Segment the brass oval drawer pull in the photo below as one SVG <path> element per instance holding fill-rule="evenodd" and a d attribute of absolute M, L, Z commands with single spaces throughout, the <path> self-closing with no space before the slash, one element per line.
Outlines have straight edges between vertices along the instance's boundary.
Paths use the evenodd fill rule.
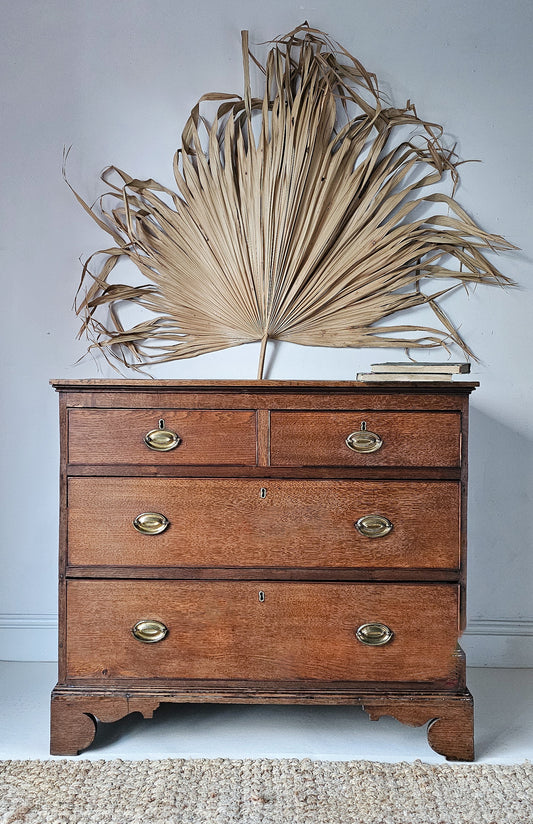
<path fill-rule="evenodd" d="M 360 534 L 366 537 L 373 538 L 382 537 L 390 533 L 393 528 L 392 522 L 384 516 L 371 514 L 362 517 L 354 524 Z"/>
<path fill-rule="evenodd" d="M 181 440 L 177 433 L 172 430 L 164 428 L 164 422 L 162 420 L 163 425 L 156 429 L 149 431 L 144 437 L 145 444 L 151 449 L 157 451 L 169 451 L 175 448 L 180 444 Z"/>
<path fill-rule="evenodd" d="M 361 625 L 356 631 L 356 637 L 363 644 L 371 646 L 379 646 L 384 645 L 390 642 L 394 635 L 393 631 L 387 626 L 379 622 L 372 622 Z"/>
<path fill-rule="evenodd" d="M 140 533 L 148 535 L 154 535 L 162 533 L 169 525 L 169 521 L 162 513 L 148 512 L 139 514 L 134 520 L 133 523 L 134 528 Z"/>
<path fill-rule="evenodd" d="M 132 629 L 133 636 L 138 640 L 144 643 L 155 643 L 164 639 L 168 632 L 168 628 L 161 622 L 156 620 L 141 620 L 136 623 Z"/>
<path fill-rule="evenodd" d="M 383 442 L 380 436 L 373 432 L 364 429 L 352 432 L 346 439 L 346 445 L 353 451 L 360 453 L 371 453 L 379 450 L 382 446 Z"/>

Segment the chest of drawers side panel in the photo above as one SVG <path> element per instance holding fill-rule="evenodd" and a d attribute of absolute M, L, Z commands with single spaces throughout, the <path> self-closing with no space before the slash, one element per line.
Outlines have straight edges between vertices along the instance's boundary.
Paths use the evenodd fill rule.
<path fill-rule="evenodd" d="M 59 491 L 59 547 L 58 570 L 58 682 L 63 684 L 66 679 L 66 624 L 67 620 L 66 609 L 66 574 L 68 558 L 68 530 L 67 511 L 68 479 L 67 470 L 68 448 L 68 414 L 67 399 L 64 392 L 59 392 L 59 399 L 60 466 Z"/>
<path fill-rule="evenodd" d="M 460 632 L 465 630 L 467 618 L 466 586 L 467 576 L 467 510 L 468 488 L 468 462 L 469 400 L 468 395 L 462 399 L 461 416 L 461 496 L 460 532 L 461 540 L 460 555 L 461 559 L 460 574 Z"/>

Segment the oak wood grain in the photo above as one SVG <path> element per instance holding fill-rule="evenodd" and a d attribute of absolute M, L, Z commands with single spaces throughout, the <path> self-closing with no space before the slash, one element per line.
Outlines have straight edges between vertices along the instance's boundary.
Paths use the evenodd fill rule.
<path fill-rule="evenodd" d="M 50 754 L 55 755 L 76 755 L 86 748 L 93 742 L 96 732 L 96 722 L 93 716 L 86 712 L 79 701 L 70 701 L 64 697 L 59 698 L 52 695 L 50 714 Z"/>
<path fill-rule="evenodd" d="M 235 379 L 157 379 L 128 378 L 114 379 L 99 378 L 97 379 L 52 379 L 48 382 L 58 390 L 73 389 L 77 391 L 91 390 L 95 388 L 100 392 L 110 389 L 118 391 L 134 391 L 145 390 L 157 392 L 168 389 L 176 391 L 193 389 L 197 392 L 223 390 L 233 392 L 252 390 L 271 390 L 279 392 L 288 389 L 303 389 L 308 392 L 317 390 L 322 393 L 332 390 L 376 393 L 376 386 L 363 381 L 299 380 Z M 429 385 L 423 381 L 396 381 L 380 382 L 378 391 L 428 392 L 429 393 L 454 391 L 468 393 L 479 386 L 479 382 L 462 380 L 453 383 L 452 388 L 449 381 L 434 381 Z"/>
<path fill-rule="evenodd" d="M 99 388 L 93 386 L 85 390 L 75 387 L 71 390 L 65 389 L 63 393 L 69 408 L 154 409 L 211 409 L 320 410 L 359 411 L 363 410 L 420 411 L 449 411 L 460 410 L 472 387 L 465 391 L 463 384 L 449 383 L 438 390 L 403 385 L 394 387 L 367 390 L 348 386 L 332 389 L 325 385 L 313 387 L 304 391 L 301 387 L 289 387 L 282 382 L 277 386 L 259 388 L 249 387 L 233 390 L 229 387 L 164 387 L 154 380 L 150 388 L 140 388 L 136 391 Z"/>
<path fill-rule="evenodd" d="M 404 582 L 429 582 L 436 581 L 461 582 L 461 570 L 419 568 L 357 567 L 212 567 L 154 567 L 97 565 L 93 566 L 80 566 L 74 565 L 66 567 L 68 578 L 80 578 L 190 580 L 241 580 L 260 581 L 264 580 L 293 581 L 359 581 Z"/>
<path fill-rule="evenodd" d="M 146 718 L 150 718 L 161 702 L 182 703 L 198 702 L 285 704 L 324 704 L 361 705 L 373 720 L 389 715 L 411 726 L 421 726 L 428 723 L 428 742 L 433 749 L 453 761 L 474 761 L 473 718 L 473 700 L 468 690 L 456 695 L 426 695 L 422 693 L 402 693 L 398 691 L 380 695 L 375 689 L 371 693 L 347 691 L 336 688 L 318 695 L 300 690 L 267 692 L 257 689 L 253 695 L 245 688 L 198 690 L 166 689 L 156 685 L 147 690 L 133 686 L 126 692 L 113 688 L 103 692 L 101 688 L 55 687 L 52 698 L 51 721 L 51 755 L 76 755 L 92 743 L 96 730 L 96 719 L 106 722 L 117 720 L 133 712 L 139 712 Z"/>
<path fill-rule="evenodd" d="M 435 751 L 452 761 L 474 761 L 473 700 L 471 694 L 466 691 L 454 698 L 436 699 L 429 701 L 411 700 L 407 699 L 395 700 L 382 699 L 377 701 L 370 700 L 363 702 L 363 708 L 373 721 L 385 716 L 391 716 L 403 723 L 412 726 L 421 726 L 428 723 L 428 743 Z"/>
<path fill-rule="evenodd" d="M 246 567 L 420 567 L 457 569 L 459 564 L 460 534 L 460 485 L 453 482 L 426 482 L 294 480 L 101 478 L 70 478 L 68 495 L 69 565 L 84 565 Z M 354 526 L 358 519 L 368 514 L 380 514 L 393 523 L 392 531 L 386 536 L 371 538 L 361 535 Z M 139 534 L 133 526 L 134 518 L 144 512 L 159 512 L 171 522 L 165 531 L 156 535 Z"/>
<path fill-rule="evenodd" d="M 144 718 L 151 718 L 160 703 L 159 699 L 147 696 L 139 698 L 127 695 L 86 695 L 82 701 L 76 696 L 55 688 L 52 693 L 50 723 L 50 754 L 55 755 L 77 755 L 93 742 L 97 727 L 96 720 L 108 723 L 116 721 L 133 712 L 140 712 Z"/>
<path fill-rule="evenodd" d="M 70 754 L 85 748 L 94 733 L 94 718 L 110 721 L 137 710 L 148 718 L 160 701 L 219 701 L 235 703 L 362 703 L 411 723 L 427 723 L 431 746 L 451 759 L 473 757 L 471 698 L 465 689 L 464 656 L 456 647 L 460 621 L 465 624 L 465 583 L 468 395 L 478 384 L 469 382 L 363 384 L 355 382 L 291 381 L 167 381 L 102 379 L 52 382 L 60 394 L 61 458 L 61 508 L 59 590 L 59 683 L 53 694 L 52 752 Z M 395 521 L 393 532 L 384 539 L 353 539 L 354 515 L 346 512 L 363 501 Z M 131 535 L 129 505 L 157 511 L 156 499 L 166 501 L 172 516 L 168 533 L 153 537 Z M 382 452 L 361 457 L 344 446 L 346 421 L 354 431 L 364 419 L 369 430 L 384 424 Z M 363 647 L 354 637 L 355 622 L 386 619 L 394 623 L 394 641 L 383 647 Z M 141 644 L 131 636 L 131 627 L 141 616 L 168 620 L 171 632 L 156 645 Z M 141 440 L 162 419 L 184 439 L 174 452 L 154 453 Z M 335 443 L 324 442 L 321 425 L 326 421 Z M 254 495 L 262 486 L 268 491 L 263 499 Z M 318 427 L 300 427 L 314 419 Z"/>
<path fill-rule="evenodd" d="M 338 466 L 290 467 L 255 466 L 177 465 L 99 464 L 72 464 L 68 466 L 68 474 L 72 477 L 80 476 L 119 477 L 137 476 L 166 478 L 175 477 L 197 477 L 254 478 L 263 479 L 267 478 L 334 479 L 344 479 L 423 480 L 461 480 L 461 467 L 403 467 L 399 466 L 355 467 Z"/>
<path fill-rule="evenodd" d="M 271 412 L 271 464 L 281 466 L 345 465 L 350 466 L 379 466 L 386 465 L 415 466 L 460 466 L 460 415 L 451 413 L 395 412 L 391 413 L 364 410 L 349 412 Z M 360 430 L 363 422 L 367 429 L 381 437 L 383 444 L 377 451 L 370 453 L 357 453 L 346 445 L 346 439 L 352 432 Z"/>
<path fill-rule="evenodd" d="M 270 411 L 267 409 L 258 409 L 257 414 L 257 462 L 260 467 L 268 467 L 270 464 Z"/>
<path fill-rule="evenodd" d="M 254 411 L 198 410 L 177 409 L 141 410 L 121 409 L 115 410 L 85 409 L 69 411 L 69 460 L 71 464 L 97 463 L 118 465 L 124 463 L 152 464 L 256 464 L 256 419 Z M 163 418 L 165 428 L 175 431 L 182 440 L 177 447 L 167 452 L 155 452 L 144 443 L 144 436 L 150 431 L 158 428 L 158 423 Z"/>
<path fill-rule="evenodd" d="M 67 666 L 69 679 L 118 677 L 130 679 L 145 677 L 180 679 L 242 678 L 276 680 L 318 679 L 364 681 L 426 681 L 448 678 L 455 669 L 454 653 L 457 636 L 458 590 L 453 584 L 339 584 L 260 582 L 96 581 L 69 580 L 67 598 Z M 381 621 L 393 630 L 393 640 L 382 647 L 369 647 L 356 640 L 355 631 L 362 623 Z M 130 632 L 137 621 L 148 619 L 162 621 L 168 629 L 168 636 L 158 643 L 147 644 L 137 641 Z M 259 600 L 259 591 L 264 592 L 264 602 Z"/>

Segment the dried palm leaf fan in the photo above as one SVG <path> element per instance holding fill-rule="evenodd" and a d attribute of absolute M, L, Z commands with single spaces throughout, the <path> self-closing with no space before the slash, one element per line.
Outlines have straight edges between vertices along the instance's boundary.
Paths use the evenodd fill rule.
<path fill-rule="evenodd" d="M 75 195 L 87 211 L 113 239 L 114 247 L 103 250 L 104 262 L 97 274 L 90 273 L 93 254 L 83 268 L 82 284 L 89 274 L 94 280 L 77 307 L 93 347 L 131 367 L 186 358 L 250 342 L 261 341 L 258 377 L 262 377 L 267 339 L 332 347 L 429 347 L 458 345 L 468 357 L 472 354 L 436 301 L 442 294 L 463 283 L 510 283 L 482 252 L 513 248 L 505 239 L 482 231 L 451 197 L 433 190 L 446 172 L 457 183 L 457 157 L 442 145 L 442 127 L 421 120 L 409 101 L 404 109 L 384 107 L 375 77 L 341 47 L 332 45 L 327 36 L 305 24 L 275 42 L 266 60 L 263 98 L 251 97 L 247 32 L 243 33 L 245 95 L 205 94 L 191 112 L 173 163 L 178 194 L 151 180 L 137 180 L 112 165 L 101 176 L 109 188 L 97 211 Z M 437 316 L 441 328 L 376 324 L 388 316 L 427 303 Z M 114 266 L 123 257 L 131 259 L 149 283 L 132 287 L 108 281 Z M 127 330 L 116 312 L 120 301 L 132 301 L 155 315 Z M 217 100 L 218 110 L 210 124 L 200 112 L 200 105 Z M 436 292 L 423 293 L 421 279 L 444 280 Z M 108 307 L 107 326 L 99 317 L 102 307 Z"/>

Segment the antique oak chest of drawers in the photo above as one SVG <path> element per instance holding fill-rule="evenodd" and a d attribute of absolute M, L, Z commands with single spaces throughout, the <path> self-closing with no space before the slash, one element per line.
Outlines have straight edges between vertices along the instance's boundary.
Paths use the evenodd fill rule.
<path fill-rule="evenodd" d="M 51 753 L 74 755 L 92 743 L 97 721 L 113 721 L 135 711 L 149 718 L 161 702 L 361 704 L 373 720 L 388 714 L 410 725 L 428 725 L 429 744 L 449 759 L 473 759 L 473 704 L 465 683 L 465 662 L 458 641 L 465 619 L 465 560 L 468 397 L 475 383 L 396 383 L 233 381 L 78 380 L 52 382 L 60 394 L 61 486 L 59 637 L 59 679 L 51 698 Z"/>

